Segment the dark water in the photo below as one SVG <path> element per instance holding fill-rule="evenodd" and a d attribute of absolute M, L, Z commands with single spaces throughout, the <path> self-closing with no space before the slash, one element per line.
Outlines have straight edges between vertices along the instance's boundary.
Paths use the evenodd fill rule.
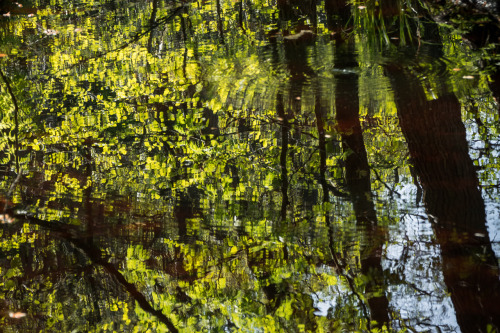
<path fill-rule="evenodd" d="M 348 4 L 341 1 L 199 1 L 195 2 L 131 1 L 57 1 L 2 3 L 0 22 L 1 87 L 0 98 L 0 324 L 4 332 L 174 331 L 247 332 L 497 332 L 500 327 L 500 217 L 499 65 L 494 3 L 479 8 L 446 9 L 399 1 Z"/>

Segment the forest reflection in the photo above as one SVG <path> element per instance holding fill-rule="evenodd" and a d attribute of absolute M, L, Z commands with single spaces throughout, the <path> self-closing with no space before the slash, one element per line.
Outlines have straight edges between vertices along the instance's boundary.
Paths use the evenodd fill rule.
<path fill-rule="evenodd" d="M 495 332 L 500 329 L 499 164 L 498 13 L 494 3 L 479 8 L 467 3 L 446 7 L 416 1 L 350 2 L 343 0 L 265 2 L 224 0 L 182 2 L 84 1 L 35 1 L 0 5 L 0 61 L 1 71 L 0 114 L 0 222 L 1 226 L 0 269 L 0 325 L 3 331 L 106 331 L 395 332 Z"/>

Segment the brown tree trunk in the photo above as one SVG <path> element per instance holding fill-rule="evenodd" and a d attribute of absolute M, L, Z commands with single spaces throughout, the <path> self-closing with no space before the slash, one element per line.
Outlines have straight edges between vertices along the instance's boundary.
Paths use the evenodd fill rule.
<path fill-rule="evenodd" d="M 381 261 L 382 248 L 385 241 L 386 234 L 379 238 L 380 233 L 377 224 L 377 218 L 371 190 L 370 170 L 359 117 L 358 82 L 358 75 L 356 71 L 358 64 L 355 56 L 354 41 L 349 39 L 346 44 L 338 42 L 335 48 L 335 69 L 339 69 L 335 76 L 336 82 L 335 97 L 336 120 L 342 143 L 342 148 L 345 155 L 345 176 L 346 184 L 354 210 L 357 224 L 364 234 L 362 248 L 361 270 L 363 275 L 367 277 L 367 282 L 365 286 L 365 292 L 371 314 L 371 320 L 377 321 L 377 327 L 389 324 L 389 302 L 385 294 L 385 286 Z M 370 244 L 363 243 L 370 240 Z"/>
<path fill-rule="evenodd" d="M 424 191 L 424 201 L 428 215 L 434 227 L 436 238 L 441 250 L 444 280 L 455 308 L 457 320 L 462 332 L 489 332 L 488 327 L 500 329 L 500 287 L 498 263 L 491 246 L 486 225 L 485 207 L 479 188 L 479 183 L 473 163 L 468 153 L 465 128 L 461 120 L 459 100 L 451 93 L 443 92 L 437 99 L 428 101 L 417 77 L 394 65 L 390 65 L 385 67 L 394 91 L 400 125 L 407 142 L 414 170 Z"/>

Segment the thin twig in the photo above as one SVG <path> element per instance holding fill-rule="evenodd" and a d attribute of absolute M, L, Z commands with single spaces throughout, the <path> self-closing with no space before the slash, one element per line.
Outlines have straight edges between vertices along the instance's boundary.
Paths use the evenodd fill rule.
<path fill-rule="evenodd" d="M 389 187 L 389 185 L 382 180 L 379 174 L 375 168 L 370 168 L 374 173 L 378 181 L 382 183 L 392 194 L 396 194 L 399 197 L 401 197 L 401 194 L 397 191 Z"/>

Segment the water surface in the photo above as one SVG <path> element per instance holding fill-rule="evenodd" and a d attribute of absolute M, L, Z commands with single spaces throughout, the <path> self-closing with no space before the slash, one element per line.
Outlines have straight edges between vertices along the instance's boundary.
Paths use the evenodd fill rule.
<path fill-rule="evenodd" d="M 254 1 L 140 2 L 124 1 L 35 1 L 3 5 L 0 21 L 1 84 L 0 101 L 0 276 L 0 324 L 5 332 L 53 331 L 72 332 L 88 331 L 335 332 L 496 332 L 500 327 L 499 111 L 498 66 L 495 23 L 484 24 L 485 14 L 471 8 L 458 24 L 444 24 L 439 9 L 401 2 L 353 4 L 340 1 L 270 2 Z"/>

